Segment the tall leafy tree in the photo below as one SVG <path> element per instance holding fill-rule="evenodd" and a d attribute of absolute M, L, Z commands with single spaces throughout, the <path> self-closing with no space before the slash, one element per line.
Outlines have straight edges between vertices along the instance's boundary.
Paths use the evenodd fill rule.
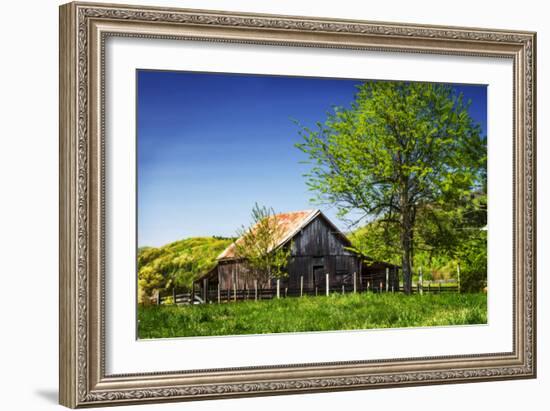
<path fill-rule="evenodd" d="M 486 167 L 486 142 L 479 127 L 468 114 L 468 104 L 448 85 L 425 83 L 369 81 L 359 86 L 355 99 L 349 108 L 337 108 L 313 129 L 301 126 L 300 133 L 303 138 L 297 147 L 307 154 L 312 167 L 307 176 L 309 188 L 317 193 L 317 201 L 337 206 L 340 216 L 351 214 L 397 228 L 405 291 L 410 293 L 412 282 L 412 263 L 414 231 L 421 209 L 430 204 L 445 207 L 460 203 L 471 191 L 483 186 Z"/>
<path fill-rule="evenodd" d="M 248 268 L 248 278 L 257 280 L 260 285 L 267 286 L 272 278 L 281 278 L 288 275 L 285 271 L 290 255 L 290 247 L 278 247 L 284 233 L 283 228 L 279 223 L 273 209 L 255 204 L 251 214 L 252 220 L 250 226 L 243 226 L 238 231 L 239 238 L 235 243 L 236 255 L 244 260 Z"/>

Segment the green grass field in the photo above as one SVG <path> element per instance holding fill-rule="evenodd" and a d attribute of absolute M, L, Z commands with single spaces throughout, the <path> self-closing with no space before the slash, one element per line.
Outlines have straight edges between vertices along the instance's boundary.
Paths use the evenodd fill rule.
<path fill-rule="evenodd" d="M 449 293 L 416 295 L 363 293 L 353 294 L 279 299 L 260 301 L 245 301 L 234 303 L 212 304 L 189 306 L 151 306 L 138 308 L 138 334 L 140 339 L 194 336 L 207 336 L 341 330 L 452 325 L 477 324 L 487 324 L 487 294 L 465 294 Z"/>

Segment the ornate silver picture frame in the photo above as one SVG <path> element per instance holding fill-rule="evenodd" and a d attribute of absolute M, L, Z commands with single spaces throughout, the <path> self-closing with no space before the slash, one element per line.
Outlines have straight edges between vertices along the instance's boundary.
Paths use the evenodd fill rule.
<path fill-rule="evenodd" d="M 284 394 L 527 378 L 536 377 L 536 114 L 536 34 L 531 32 L 323 19 L 314 18 L 85 3 L 68 3 L 60 8 L 60 403 L 70 408 L 150 402 L 176 401 Z M 107 374 L 105 365 L 106 351 L 105 279 L 106 261 L 105 198 L 106 171 L 105 118 L 106 84 L 105 80 L 106 40 L 117 37 L 246 44 L 268 47 L 279 46 L 342 49 L 432 55 L 469 56 L 505 59 L 513 63 L 513 114 L 513 244 L 513 258 L 512 351 L 478 354 L 356 360 L 351 361 L 281 364 L 155 372 L 151 370 L 133 374 Z"/>

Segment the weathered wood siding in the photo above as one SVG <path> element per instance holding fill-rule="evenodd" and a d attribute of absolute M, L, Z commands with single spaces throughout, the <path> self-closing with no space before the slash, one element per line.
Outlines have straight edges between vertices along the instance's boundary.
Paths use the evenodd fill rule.
<path fill-rule="evenodd" d="M 319 257 L 340 255 L 355 256 L 355 254 L 345 249 L 346 245 L 342 236 L 334 232 L 333 228 L 326 221 L 323 217 L 319 216 L 311 222 L 292 238 L 292 248 L 291 252 L 293 256 Z"/>
<path fill-rule="evenodd" d="M 291 241 L 291 257 L 288 268 L 289 273 L 288 286 L 296 289 L 300 284 L 300 276 L 304 276 L 304 287 L 311 288 L 316 287 L 325 288 L 326 275 L 328 272 L 331 287 L 350 282 L 353 272 L 359 272 L 359 259 L 357 255 L 347 249 L 347 242 L 323 217 L 319 216 L 302 229 Z"/>
<path fill-rule="evenodd" d="M 246 265 L 239 261 L 231 261 L 223 262 L 218 265 L 218 274 L 219 282 L 221 290 L 233 289 L 233 285 L 236 284 L 237 289 L 253 288 L 253 283 L 249 284 L 248 285 L 246 281 L 248 272 L 247 271 Z"/>
<path fill-rule="evenodd" d="M 331 287 L 343 284 L 352 284 L 352 276 L 354 272 L 359 276 L 359 261 L 358 257 L 351 255 L 340 256 L 336 255 L 321 257 L 298 256 L 290 258 L 288 269 L 289 275 L 288 282 L 290 288 L 297 288 L 300 284 L 300 277 L 304 276 L 304 287 L 312 288 L 316 286 L 321 288 L 325 287 L 326 275 L 328 273 Z"/>

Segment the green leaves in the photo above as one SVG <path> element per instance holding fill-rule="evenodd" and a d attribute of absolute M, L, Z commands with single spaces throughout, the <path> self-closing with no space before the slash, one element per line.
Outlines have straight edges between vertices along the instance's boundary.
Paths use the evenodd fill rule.
<path fill-rule="evenodd" d="M 380 213 L 387 213 L 393 204 L 388 203 L 383 207 L 373 207 L 373 203 L 382 204 L 391 197 L 396 204 L 398 200 L 399 183 L 404 181 L 409 192 L 409 207 L 413 207 L 426 200 L 432 201 L 444 193 L 448 197 L 453 193 L 460 197 L 464 190 L 474 186 L 480 177 L 480 168 L 484 168 L 486 144 L 478 126 L 473 123 L 460 96 L 454 95 L 451 87 L 440 84 L 372 81 L 365 83 L 359 88 L 351 109 L 335 109 L 333 113 L 329 113 L 324 123 L 318 123 L 316 130 L 301 128 L 300 133 L 304 139 L 296 146 L 307 155 L 312 168 L 308 176 L 308 183 L 311 189 L 317 192 L 317 201 L 332 203 L 344 210 L 359 209 L 370 215 L 375 208 Z"/>

